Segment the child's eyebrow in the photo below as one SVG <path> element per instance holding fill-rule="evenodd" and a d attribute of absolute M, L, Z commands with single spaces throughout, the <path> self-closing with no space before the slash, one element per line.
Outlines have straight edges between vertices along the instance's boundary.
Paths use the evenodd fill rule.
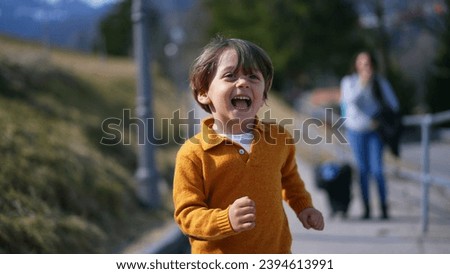
<path fill-rule="evenodd" d="M 238 72 L 241 68 L 240 68 L 236 66 L 230 65 L 231 66 L 222 67 L 224 68 L 219 68 L 216 72 L 221 74 L 230 72 L 234 73 Z"/>
<path fill-rule="evenodd" d="M 225 67 L 220 70 L 224 71 L 228 71 L 231 70 L 232 71 L 236 70 L 236 66 L 235 65 L 232 65 Z"/>

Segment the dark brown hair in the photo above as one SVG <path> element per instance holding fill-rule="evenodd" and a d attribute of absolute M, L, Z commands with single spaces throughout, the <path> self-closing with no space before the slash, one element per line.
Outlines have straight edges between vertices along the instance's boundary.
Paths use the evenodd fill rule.
<path fill-rule="evenodd" d="M 195 60 L 191 67 L 190 76 L 190 85 L 195 99 L 206 112 L 211 113 L 211 111 L 208 105 L 201 104 L 198 100 L 197 95 L 204 93 L 207 93 L 211 82 L 215 75 L 221 54 L 227 49 L 234 49 L 238 56 L 237 70 L 242 69 L 247 73 L 256 70 L 260 71 L 263 76 L 265 82 L 264 99 L 267 99 L 267 94 L 271 87 L 274 73 L 273 66 L 270 58 L 264 50 L 255 44 L 245 40 L 232 38 L 228 39 L 220 36 L 217 36 L 210 41 L 203 49 L 200 55 Z"/>
<path fill-rule="evenodd" d="M 357 72 L 356 71 L 356 61 L 357 57 L 361 54 L 367 54 L 373 70 L 375 74 L 377 72 L 378 68 L 378 63 L 374 52 L 370 50 L 360 50 L 353 56 L 351 66 L 351 73 Z"/>

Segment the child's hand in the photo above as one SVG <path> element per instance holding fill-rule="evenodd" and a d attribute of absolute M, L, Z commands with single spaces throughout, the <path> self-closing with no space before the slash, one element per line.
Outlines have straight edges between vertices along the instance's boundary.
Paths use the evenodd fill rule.
<path fill-rule="evenodd" d="M 312 228 L 316 230 L 323 230 L 324 228 L 324 220 L 322 215 L 320 211 L 319 211 L 314 208 L 306 208 L 298 214 L 298 217 L 301 222 L 306 229 L 308 229 Z"/>
<path fill-rule="evenodd" d="M 234 231 L 239 232 L 249 230 L 255 227 L 256 223 L 255 224 L 256 216 L 256 209 L 254 201 L 249 198 L 250 197 L 245 196 L 238 199 L 234 201 L 234 203 L 230 206 L 229 211 L 229 219 L 232 227 Z"/>

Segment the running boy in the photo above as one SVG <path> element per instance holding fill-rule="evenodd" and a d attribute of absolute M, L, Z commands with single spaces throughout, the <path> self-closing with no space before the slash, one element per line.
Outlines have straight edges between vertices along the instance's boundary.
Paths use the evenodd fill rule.
<path fill-rule="evenodd" d="M 290 253 L 292 239 L 282 201 L 284 199 L 295 212 L 305 228 L 309 229 L 324 230 L 324 221 L 321 213 L 313 207 L 311 197 L 299 175 L 296 162 L 295 145 L 291 135 L 279 125 L 262 123 L 256 116 L 259 109 L 263 106 L 272 83 L 273 67 L 269 56 L 258 46 L 245 40 L 217 37 L 206 46 L 191 68 L 190 83 L 195 98 L 202 108 L 213 116 L 202 121 L 201 132 L 187 141 L 179 150 L 176 160 L 173 195 L 175 211 L 174 216 L 182 231 L 189 236 L 192 253 Z"/>

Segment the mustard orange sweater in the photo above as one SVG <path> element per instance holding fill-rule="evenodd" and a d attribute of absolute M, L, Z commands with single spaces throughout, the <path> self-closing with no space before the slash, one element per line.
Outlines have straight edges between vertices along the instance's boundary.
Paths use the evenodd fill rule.
<path fill-rule="evenodd" d="M 297 168 L 294 142 L 290 134 L 281 127 L 257 121 L 253 131 L 254 137 L 250 154 L 246 152 L 237 144 L 233 143 L 228 139 L 215 133 L 211 128 L 214 121 L 210 118 L 202 122 L 201 132 L 187 141 L 179 150 L 176 160 L 173 195 L 175 209 L 174 216 L 182 231 L 189 236 L 192 253 L 290 253 L 292 239 L 282 202 L 283 198 L 297 214 L 304 209 L 312 206 L 311 196 L 306 190 Z M 246 195 L 256 203 L 256 226 L 251 230 L 239 233 L 234 232 L 228 218 L 229 206 L 237 199 Z"/>

